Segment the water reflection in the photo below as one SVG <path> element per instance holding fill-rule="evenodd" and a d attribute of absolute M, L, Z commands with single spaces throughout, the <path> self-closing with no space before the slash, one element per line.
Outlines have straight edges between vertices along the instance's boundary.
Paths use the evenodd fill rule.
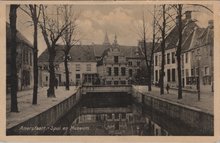
<path fill-rule="evenodd" d="M 159 125 L 149 119 L 149 117 L 143 115 L 141 107 L 134 104 L 130 105 L 126 106 L 128 107 L 116 107 L 94 108 L 90 108 L 83 106 L 78 107 L 79 114 L 72 123 L 67 133 L 67 134 L 72 135 L 169 135 L 167 131 L 159 126 Z"/>

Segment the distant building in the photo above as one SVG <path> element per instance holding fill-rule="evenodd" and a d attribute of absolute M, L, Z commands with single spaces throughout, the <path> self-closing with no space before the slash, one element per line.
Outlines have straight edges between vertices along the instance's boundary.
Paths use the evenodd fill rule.
<path fill-rule="evenodd" d="M 143 54 L 141 51 L 140 47 L 136 46 L 122 46 L 117 43 L 117 36 L 112 44 L 110 44 L 107 33 L 106 34 L 102 45 L 93 44 L 89 45 L 76 45 L 71 48 L 69 55 L 70 59 L 68 63 L 70 81 L 70 85 L 75 85 L 82 84 L 86 85 L 97 84 L 104 84 L 111 85 L 128 84 L 135 83 L 139 82 L 139 78 L 137 81 L 137 77 L 140 77 L 141 69 L 144 65 L 145 61 L 143 59 Z M 57 77 L 60 85 L 65 85 L 65 73 L 64 60 L 63 45 L 56 46 L 56 58 L 54 63 L 55 67 L 56 79 Z M 39 63 L 41 71 L 40 72 L 41 78 L 39 82 L 41 86 L 48 86 L 49 84 L 48 52 L 46 49 L 39 57 Z"/>
<path fill-rule="evenodd" d="M 29 89 L 33 87 L 33 46 L 18 30 L 17 32 L 17 58 L 16 58 L 18 82 L 18 90 L 22 90 Z M 6 74 L 7 75 L 6 80 L 7 92 L 10 92 L 10 85 L 12 81 L 13 83 L 13 79 L 10 78 L 11 74 L 11 57 L 10 53 L 11 49 L 11 39 L 10 24 L 8 23 L 6 23 L 6 69 L 7 67 Z"/>
<path fill-rule="evenodd" d="M 74 45 L 76 46 L 72 47 L 69 53 L 69 60 L 68 64 L 69 74 L 70 85 L 76 85 L 85 83 L 86 84 L 90 84 L 94 83 L 97 78 L 97 74 L 96 61 L 93 48 L 89 45 Z M 65 85 L 66 79 L 65 75 L 64 58 L 64 54 L 62 50 L 65 47 L 62 45 L 58 45 L 56 48 L 56 58 L 54 63 L 55 67 L 55 73 L 57 80 L 58 78 L 59 85 Z M 41 78 L 40 80 L 41 86 L 48 86 L 49 84 L 49 77 L 48 56 L 48 52 L 46 49 L 39 57 L 39 64 L 41 68 Z"/>
<path fill-rule="evenodd" d="M 133 80 L 134 82 L 134 77 L 140 73 L 140 70 L 141 62 L 143 62 L 143 56 L 139 47 L 131 46 L 123 46 L 118 44 L 117 42 L 117 38 L 116 34 L 115 37 L 114 41 L 112 45 L 107 44 L 106 46 L 104 41 L 103 47 L 103 51 L 101 56 L 96 55 L 97 59 L 98 59 L 97 68 L 101 84 L 112 85 L 120 85 L 131 84 Z M 98 49 L 93 48 L 96 50 Z M 109 38 L 104 38 L 107 39 Z M 99 52 L 94 52 L 97 53 Z"/>

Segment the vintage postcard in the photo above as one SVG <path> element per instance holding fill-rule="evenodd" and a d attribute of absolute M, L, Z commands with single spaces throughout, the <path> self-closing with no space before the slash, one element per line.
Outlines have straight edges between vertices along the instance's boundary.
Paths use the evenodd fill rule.
<path fill-rule="evenodd" d="M 217 142 L 220 138 L 219 109 L 219 63 L 220 13 L 220 1 L 85 1 L 1 1 L 0 9 L 1 67 L 1 88 L 0 112 L 1 130 L 0 141 L 59 141 L 94 141 L 105 142 L 109 141 L 162 142 L 186 142 L 190 141 Z"/>

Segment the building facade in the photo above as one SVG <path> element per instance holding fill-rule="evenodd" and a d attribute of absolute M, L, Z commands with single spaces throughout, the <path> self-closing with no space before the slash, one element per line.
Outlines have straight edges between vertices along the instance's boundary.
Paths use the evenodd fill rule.
<path fill-rule="evenodd" d="M 72 85 L 93 84 L 97 82 L 97 66 L 96 68 L 97 63 L 94 54 L 93 46 L 92 48 L 90 45 L 74 45 L 76 46 L 72 47 L 69 53 L 68 70 L 69 68 L 69 77 L 70 85 Z M 62 45 L 58 45 L 56 48 L 56 56 L 54 64 L 55 66 L 55 73 L 56 77 L 58 80 L 58 84 L 62 86 L 66 84 L 66 78 L 64 62 L 64 54 L 62 49 L 65 47 Z M 40 76 L 40 82 L 41 86 L 48 86 L 49 84 L 49 70 L 48 61 L 48 51 L 46 50 L 40 55 L 39 59 L 40 71 L 41 78 Z"/>
<path fill-rule="evenodd" d="M 16 60 L 17 68 L 18 86 L 18 90 L 24 90 L 29 89 L 33 87 L 33 46 L 18 30 L 17 33 L 17 56 Z M 10 78 L 11 74 L 11 57 L 10 53 L 11 49 L 11 45 L 10 28 L 10 24 L 8 23 L 6 23 L 6 70 L 7 68 L 6 73 L 7 77 L 6 78 L 6 88 L 7 93 L 10 92 L 10 85 L 12 81 L 13 83 L 13 79 Z"/>
<path fill-rule="evenodd" d="M 214 33 L 213 28 L 214 28 L 213 24 L 213 20 L 209 20 L 207 28 L 196 28 L 194 34 L 193 32 L 192 41 L 188 50 L 184 51 L 183 55 L 189 55 L 189 59 L 188 60 L 190 64 L 187 68 L 185 66 L 185 69 L 186 73 L 188 69 L 189 74 L 185 75 L 186 81 L 186 86 L 188 86 L 196 88 L 198 80 L 198 77 L 200 82 L 200 86 L 208 91 L 213 90 L 213 81 L 214 83 L 213 77 L 214 73 L 213 64 L 213 59 Z M 186 58 L 185 61 L 187 60 Z M 207 87 L 208 89 L 205 88 Z"/>
<path fill-rule="evenodd" d="M 142 63 L 143 61 L 143 56 L 139 47 L 127 46 L 122 46 L 117 43 L 117 36 L 115 36 L 115 39 L 112 45 L 107 44 L 109 45 L 108 46 L 104 51 L 99 61 L 98 60 L 97 68 L 101 84 L 106 85 L 123 85 L 130 84 L 135 81 L 135 76 L 137 76 L 140 72 L 141 61 Z M 106 43 L 110 43 L 108 42 L 103 42 Z M 105 46 L 103 43 L 103 47 Z M 104 38 L 107 39 L 109 38 Z"/>
<path fill-rule="evenodd" d="M 198 74 L 202 85 L 212 85 L 213 75 L 213 58 L 212 54 L 213 48 L 213 21 L 209 21 L 209 26 L 206 28 L 200 28 L 191 18 L 191 12 L 187 10 L 186 14 L 186 18 L 182 21 L 185 26 L 182 33 L 181 66 L 182 88 L 196 89 L 198 85 Z M 171 87 L 178 87 L 177 68 L 176 53 L 176 49 L 178 42 L 178 36 L 177 25 L 171 31 L 166 38 L 165 57 L 165 66 L 164 82 L 166 86 L 167 82 Z M 159 84 L 160 78 L 162 55 L 161 51 L 161 47 L 159 47 L 155 50 L 154 57 L 154 80 L 155 84 Z"/>

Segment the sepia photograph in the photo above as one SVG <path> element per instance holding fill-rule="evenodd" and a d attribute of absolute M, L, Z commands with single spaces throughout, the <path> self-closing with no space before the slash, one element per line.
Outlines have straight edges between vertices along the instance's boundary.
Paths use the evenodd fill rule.
<path fill-rule="evenodd" d="M 55 4 L 34 3 L 16 4 L 5 4 L 5 31 L 6 47 L 1 47 L 5 50 L 6 72 L 5 76 L 6 110 L 6 136 L 141 136 L 214 136 L 214 94 L 215 90 L 214 67 L 214 19 L 213 4 L 204 4 L 199 2 L 191 4 L 176 3 L 172 4 L 162 2 L 158 4 L 128 4 L 124 3 L 108 4 Z"/>

